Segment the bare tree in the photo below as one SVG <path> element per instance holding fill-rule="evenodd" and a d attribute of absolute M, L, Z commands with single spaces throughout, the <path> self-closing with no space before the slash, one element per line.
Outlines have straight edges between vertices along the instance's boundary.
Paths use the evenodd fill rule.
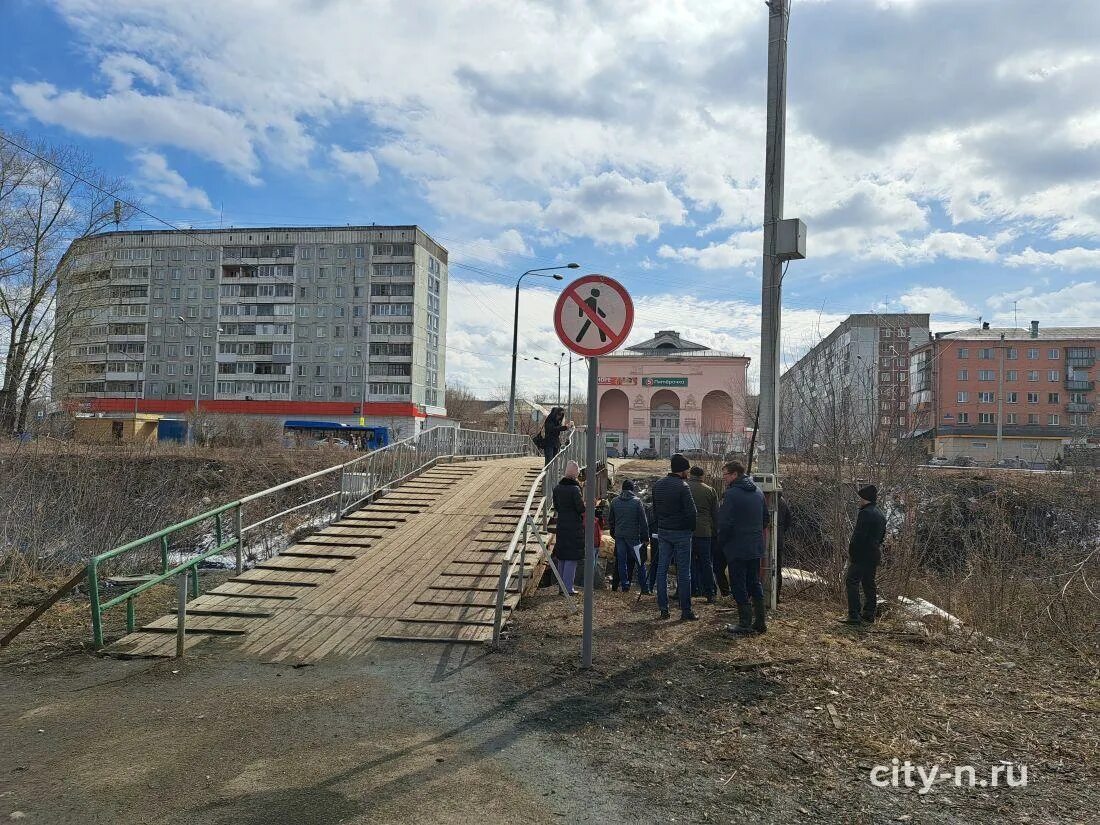
<path fill-rule="evenodd" d="M 5 351 L 0 397 L 0 432 L 11 433 L 23 430 L 31 403 L 45 390 L 52 366 L 57 330 L 66 326 L 67 318 L 58 317 L 56 301 L 59 274 L 68 261 L 65 256 L 72 244 L 130 216 L 133 210 L 118 199 L 126 200 L 126 185 L 122 180 L 106 177 L 96 169 L 90 155 L 74 147 L 54 145 L 0 132 L 0 239 L 0 317 Z M 66 316 L 79 310 L 78 302 L 66 307 Z"/>
<path fill-rule="evenodd" d="M 448 417 L 464 425 L 469 425 L 477 421 L 481 418 L 484 408 L 484 404 L 476 398 L 474 393 L 466 387 L 460 384 L 448 384 L 445 393 L 445 405 Z"/>

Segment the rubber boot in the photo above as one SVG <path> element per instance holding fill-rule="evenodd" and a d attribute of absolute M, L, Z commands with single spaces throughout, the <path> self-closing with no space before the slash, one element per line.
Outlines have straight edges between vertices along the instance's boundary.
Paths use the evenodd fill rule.
<path fill-rule="evenodd" d="M 751 606 L 747 604 L 743 605 L 737 605 L 739 619 L 737 625 L 727 625 L 727 631 L 734 634 L 748 634 L 753 632 L 752 625 L 752 610 Z"/>
<path fill-rule="evenodd" d="M 751 628 L 758 633 L 765 633 L 767 629 L 766 624 L 766 612 L 764 598 L 753 598 L 752 605 L 754 616 L 754 620 Z"/>

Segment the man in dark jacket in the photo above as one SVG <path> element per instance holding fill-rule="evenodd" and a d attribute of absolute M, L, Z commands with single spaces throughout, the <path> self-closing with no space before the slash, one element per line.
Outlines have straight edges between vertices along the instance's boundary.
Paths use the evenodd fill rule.
<path fill-rule="evenodd" d="M 556 524 L 555 545 L 553 554 L 558 572 L 569 594 L 573 596 L 577 565 L 584 558 L 585 550 L 584 517 L 585 506 L 580 485 L 578 481 L 579 467 L 576 462 L 570 461 L 566 468 L 564 478 L 553 488 L 553 503 L 556 514 Z"/>
<path fill-rule="evenodd" d="M 636 565 L 640 589 L 644 595 L 649 592 L 647 572 L 645 564 L 641 556 L 641 545 L 649 540 L 649 527 L 643 504 L 635 494 L 635 485 L 629 478 L 622 482 L 621 494 L 611 501 L 609 509 L 609 532 L 615 540 L 615 550 L 619 584 L 622 592 L 628 592 L 631 584 L 631 569 Z"/>
<path fill-rule="evenodd" d="M 766 632 L 766 617 L 763 590 L 759 575 L 760 561 L 764 554 L 764 529 L 768 524 L 770 515 L 763 494 L 746 474 L 744 466 L 734 460 L 723 467 L 723 481 L 727 484 L 718 516 L 718 533 L 722 551 L 729 562 L 731 591 L 737 603 L 739 619 L 738 625 L 726 628 L 733 633 Z"/>
<path fill-rule="evenodd" d="M 657 598 L 662 620 L 669 618 L 667 583 L 668 568 L 674 557 L 677 569 L 678 597 L 682 621 L 696 620 L 697 616 L 692 612 L 691 599 L 691 539 L 696 525 L 697 513 L 686 478 L 691 464 L 678 452 L 671 457 L 671 472 L 653 485 L 653 504 L 659 542 L 659 550 L 657 580 Z"/>
<path fill-rule="evenodd" d="M 713 537 L 717 520 L 718 498 L 714 490 L 703 481 L 704 471 L 701 467 L 693 466 L 690 471 L 688 485 L 697 510 L 697 520 L 692 540 L 693 556 L 692 561 L 692 573 L 693 595 L 705 596 L 708 604 L 715 604 L 715 581 L 713 571 L 712 553 Z"/>
<path fill-rule="evenodd" d="M 886 520 L 884 514 L 877 507 L 877 487 L 871 484 L 858 489 L 860 508 L 849 546 L 849 565 L 845 581 L 848 605 L 848 617 L 841 621 L 846 624 L 857 625 L 874 622 L 877 609 L 877 592 L 875 578 L 877 567 L 881 560 L 881 545 L 886 533 Z M 861 584 L 865 601 L 861 610 L 860 588 Z"/>

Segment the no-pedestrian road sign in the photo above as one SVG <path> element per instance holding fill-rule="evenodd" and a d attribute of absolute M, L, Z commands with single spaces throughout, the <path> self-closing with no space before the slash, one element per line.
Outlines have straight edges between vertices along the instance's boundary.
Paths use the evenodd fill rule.
<path fill-rule="evenodd" d="M 562 343 L 574 353 L 587 357 L 595 357 L 609 353 L 621 346 L 631 331 L 634 314 L 633 303 L 625 288 L 615 280 L 601 274 L 591 274 L 583 277 L 569 284 L 560 295 L 555 308 L 555 328 Z"/>

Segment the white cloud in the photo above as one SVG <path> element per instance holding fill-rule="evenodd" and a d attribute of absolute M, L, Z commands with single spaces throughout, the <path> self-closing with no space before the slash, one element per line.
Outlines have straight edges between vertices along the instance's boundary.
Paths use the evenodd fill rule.
<path fill-rule="evenodd" d="M 529 238 L 587 237 L 624 246 L 656 237 L 699 266 L 724 267 L 741 260 L 735 244 L 710 242 L 709 232 L 738 233 L 759 227 L 763 162 L 763 43 L 768 15 L 759 0 L 715 0 L 690 4 L 640 2 L 554 3 L 502 0 L 442 4 L 411 0 L 396 12 L 383 2 L 190 2 L 54 0 L 60 14 L 80 35 L 110 88 L 104 93 L 57 89 L 45 83 L 15 83 L 13 96 L 33 118 L 84 134 L 150 147 L 182 147 L 251 180 L 268 160 L 291 167 L 316 161 L 317 139 L 349 145 L 342 133 L 371 132 L 371 153 L 356 160 L 357 176 L 370 182 L 382 162 L 406 178 L 442 218 L 468 221 L 469 237 L 492 238 L 511 227 Z M 802 3 L 793 16 L 791 65 L 786 212 L 807 220 L 813 258 L 829 257 L 832 268 L 871 261 L 991 260 L 989 249 L 974 231 L 935 234 L 944 213 L 957 225 L 983 220 L 986 234 L 1010 226 L 1054 240 L 1100 238 L 1100 143 L 1093 123 L 1100 99 L 1095 77 L 1100 16 L 1091 6 L 1066 27 L 1057 14 L 1035 15 L 1032 0 L 999 0 L 994 28 L 982 3 L 881 0 L 874 15 L 855 2 Z M 660 237 L 669 226 L 697 225 L 702 233 L 697 251 Z M 837 48 L 813 49 L 810 38 Z"/>
<path fill-rule="evenodd" d="M 654 239 L 660 234 L 662 224 L 680 225 L 684 222 L 686 208 L 663 182 L 649 182 L 639 179 L 629 179 L 618 172 L 606 172 L 599 175 L 582 177 L 576 186 L 557 190 L 543 214 L 543 224 L 573 236 L 587 236 L 600 243 L 632 245 L 639 237 Z"/>
<path fill-rule="evenodd" d="M 1022 328 L 1031 320 L 1039 320 L 1043 326 L 1100 326 L 1100 281 L 1088 281 L 1069 284 L 1062 288 L 1039 293 L 1033 286 L 1019 291 L 994 295 L 986 303 L 995 311 L 995 322 L 1000 325 L 1011 325 L 1015 316 Z"/>
<path fill-rule="evenodd" d="M 141 150 L 133 154 L 132 159 L 136 165 L 136 183 L 155 200 L 159 200 L 181 208 L 195 208 L 213 211 L 213 206 L 206 192 L 201 188 L 192 186 L 176 171 L 169 167 L 166 159 L 162 154 L 148 150 Z"/>
<path fill-rule="evenodd" d="M 369 187 L 376 183 L 379 178 L 379 168 L 371 152 L 365 150 L 359 151 L 349 151 L 335 145 L 330 148 L 330 155 L 337 168 L 342 172 L 357 179 L 363 185 Z"/>
<path fill-rule="evenodd" d="M 976 314 L 974 309 L 967 304 L 949 289 L 940 287 L 916 286 L 911 288 L 899 298 L 903 311 L 913 313 L 923 313 L 967 316 Z"/>
<path fill-rule="evenodd" d="M 669 245 L 662 245 L 658 250 L 658 256 L 666 259 L 689 263 L 705 270 L 745 268 L 759 263 L 762 258 L 762 232 L 746 232 L 732 236 L 726 243 L 713 243 L 703 248 L 687 247 L 675 248 Z"/>
<path fill-rule="evenodd" d="M 111 92 L 97 99 L 79 92 L 60 92 L 50 83 L 15 83 L 12 88 L 15 97 L 37 119 L 91 137 L 109 137 L 133 145 L 169 145 L 189 150 L 220 164 L 237 177 L 253 180 L 260 163 L 253 150 L 252 141 L 240 119 L 222 110 L 189 99 L 164 95 L 150 96 L 129 89 Z"/>
<path fill-rule="evenodd" d="M 1010 267 L 1053 268 L 1073 270 L 1082 269 L 1093 269 L 1100 268 L 1100 249 L 1076 247 L 1049 252 L 1038 251 L 1028 246 L 1024 251 L 1006 258 L 1004 262 Z"/>
<path fill-rule="evenodd" d="M 452 261 L 464 262 L 469 260 L 476 264 L 487 264 L 497 266 L 503 266 L 511 256 L 533 256 L 532 250 L 523 237 L 521 233 L 514 229 L 508 229 L 492 238 L 480 238 L 467 242 L 458 242 L 448 241 Z"/>

